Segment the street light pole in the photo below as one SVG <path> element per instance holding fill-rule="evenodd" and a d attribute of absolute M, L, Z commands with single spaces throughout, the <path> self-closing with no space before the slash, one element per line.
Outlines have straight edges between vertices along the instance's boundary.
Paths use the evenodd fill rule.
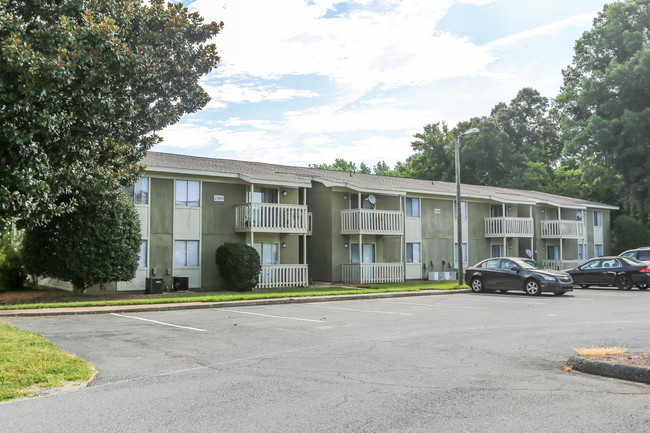
<path fill-rule="evenodd" d="M 459 286 L 463 286 L 463 271 L 462 267 L 463 263 L 462 248 L 462 229 L 461 206 L 460 160 L 459 153 L 459 144 L 461 136 L 479 133 L 479 129 L 473 128 L 462 133 L 456 137 L 455 144 L 455 166 L 456 188 L 456 207 L 457 229 L 457 250 L 458 260 L 457 258 L 458 266 L 458 280 Z"/>

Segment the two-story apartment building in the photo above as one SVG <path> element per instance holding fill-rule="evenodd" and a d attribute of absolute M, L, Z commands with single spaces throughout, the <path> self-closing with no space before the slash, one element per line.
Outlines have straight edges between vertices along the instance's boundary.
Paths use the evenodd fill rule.
<path fill-rule="evenodd" d="M 413 279 L 455 279 L 458 266 L 466 267 L 488 257 L 506 255 L 524 257 L 528 255 L 550 267 L 565 269 L 592 257 L 609 253 L 610 235 L 610 212 L 616 206 L 532 191 L 469 185 L 461 186 L 462 259 L 457 258 L 456 185 L 452 183 L 322 170 L 309 168 L 149 152 L 142 162 L 146 165 L 145 175 L 130 191 L 140 215 L 142 238 L 139 266 L 135 280 L 114 284 L 110 288 L 120 291 L 143 291 L 148 277 L 163 277 L 166 287 L 172 287 L 174 277 L 186 277 L 192 289 L 223 289 L 215 259 L 216 249 L 225 242 L 242 242 L 256 247 L 262 262 L 259 288 L 305 286 L 311 281 L 355 283 L 398 282 Z"/>
<path fill-rule="evenodd" d="M 117 290 L 144 290 L 145 277 L 163 277 L 169 286 L 174 276 L 188 276 L 190 288 L 220 288 L 221 283 L 215 260 L 216 248 L 226 242 L 243 242 L 255 247 L 260 254 L 263 267 L 260 277 L 260 287 L 305 286 L 310 281 L 345 282 L 349 283 L 392 282 L 423 278 L 454 279 L 458 268 L 455 199 L 455 184 L 450 183 L 322 170 L 308 168 L 150 152 L 142 162 L 147 166 L 145 177 L 134 187 L 133 196 L 141 217 L 143 239 L 139 272 L 135 280 L 117 285 Z M 462 261 L 459 265 L 465 267 L 487 257 L 504 255 L 523 256 L 529 254 L 549 267 L 566 268 L 591 257 L 609 253 L 609 213 L 615 206 L 531 191 L 468 185 L 461 185 Z"/>

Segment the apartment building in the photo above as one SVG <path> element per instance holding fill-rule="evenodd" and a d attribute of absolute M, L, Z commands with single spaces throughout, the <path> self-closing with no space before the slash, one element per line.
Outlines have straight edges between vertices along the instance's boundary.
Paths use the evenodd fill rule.
<path fill-rule="evenodd" d="M 216 249 L 225 242 L 243 242 L 255 247 L 262 260 L 259 288 L 305 286 L 311 281 L 358 283 L 398 282 L 414 279 L 455 279 L 458 266 L 466 267 L 485 258 L 504 255 L 524 257 L 528 255 L 550 267 L 561 269 L 572 267 L 589 258 L 610 253 L 610 212 L 616 206 L 532 191 L 469 185 L 461 185 L 462 256 L 460 265 L 457 255 L 455 184 L 451 183 L 321 170 L 308 168 L 150 152 L 143 161 L 147 168 L 144 176 L 130 191 L 140 215 L 143 240 L 136 279 L 115 285 L 117 291 L 142 291 L 147 277 L 162 277 L 169 288 L 176 277 L 187 277 L 190 288 L 201 289 L 223 288 L 215 259 Z"/>

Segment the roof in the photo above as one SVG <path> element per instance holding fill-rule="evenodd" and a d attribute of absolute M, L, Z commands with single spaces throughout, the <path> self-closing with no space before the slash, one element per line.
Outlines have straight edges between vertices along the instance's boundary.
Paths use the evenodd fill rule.
<path fill-rule="evenodd" d="M 141 162 L 146 166 L 148 171 L 189 174 L 238 178 L 251 183 L 307 187 L 311 187 L 313 180 L 322 183 L 328 187 L 340 187 L 362 192 L 391 195 L 438 195 L 456 197 L 456 183 L 346 172 L 254 162 L 212 158 L 157 152 L 148 152 Z M 461 195 L 466 198 L 479 198 L 505 203 L 538 205 L 543 204 L 574 209 L 598 208 L 616 210 L 615 206 L 568 197 L 534 191 L 475 185 L 461 184 Z"/>

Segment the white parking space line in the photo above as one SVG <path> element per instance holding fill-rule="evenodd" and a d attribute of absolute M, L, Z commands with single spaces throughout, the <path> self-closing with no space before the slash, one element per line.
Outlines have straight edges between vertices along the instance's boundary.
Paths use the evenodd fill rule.
<path fill-rule="evenodd" d="M 632 294 L 617 293 L 615 292 L 609 293 L 605 293 L 591 292 L 590 291 L 589 296 L 611 297 L 615 297 L 619 298 L 623 297 L 624 298 L 631 298 L 636 296 Z"/>
<path fill-rule="evenodd" d="M 324 321 L 320 320 L 308 319 L 292 317 L 272 315 L 266 314 L 249 312 L 229 309 L 213 309 L 216 311 L 220 311 L 236 313 L 241 314 L 251 315 L 265 317 L 282 319 L 302 321 L 322 323 Z"/>
<path fill-rule="evenodd" d="M 201 332 L 207 332 L 207 330 L 196 328 L 191 327 L 172 324 L 158 321 L 149 319 L 139 318 L 141 317 L 129 316 L 116 313 L 110 313 L 110 314 L 118 317 L 122 317 L 132 319 L 144 321 L 167 326 L 178 328 L 191 330 Z"/>
<path fill-rule="evenodd" d="M 547 304 L 544 302 L 537 302 L 533 300 L 527 301 L 523 301 L 501 300 L 495 299 L 495 296 L 503 296 L 501 295 L 495 295 L 491 297 L 483 295 L 473 296 L 456 295 L 459 299 L 464 300 L 478 302 L 482 302 L 503 303 L 508 304 L 543 305 Z"/>
<path fill-rule="evenodd" d="M 458 305 L 441 303 L 437 304 L 418 303 L 412 302 L 395 301 L 387 300 L 376 300 L 377 302 L 381 302 L 394 304 L 429 307 L 442 308 L 468 309 L 474 310 L 482 307 L 468 306 L 462 306 Z"/>
<path fill-rule="evenodd" d="M 372 313 L 383 314 L 395 315 L 412 316 L 416 314 L 408 313 L 397 312 L 383 311 L 370 310 L 360 309 L 356 309 L 340 307 L 334 307 L 322 305 L 314 304 L 300 304 L 301 306 L 308 307 L 312 307 L 329 309 L 356 312 Z"/>

